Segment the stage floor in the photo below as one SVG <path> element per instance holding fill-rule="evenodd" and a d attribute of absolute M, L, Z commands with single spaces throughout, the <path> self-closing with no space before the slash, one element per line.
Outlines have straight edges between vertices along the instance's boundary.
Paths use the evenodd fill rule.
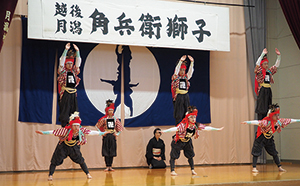
<path fill-rule="evenodd" d="M 130 168 L 126 169 L 117 169 L 113 172 L 104 172 L 103 169 L 90 170 L 93 179 L 87 181 L 85 174 L 80 170 L 56 171 L 51 182 L 47 181 L 47 172 L 32 172 L 10 173 L 0 173 L 0 185 L 7 186 L 64 186 L 68 185 L 73 186 L 97 186 L 101 185 L 110 186 L 140 186 L 144 185 L 148 186 L 171 185 L 242 185 L 244 186 L 249 185 L 253 186 L 260 185 L 280 186 L 285 185 L 300 185 L 300 165 L 298 164 L 282 165 L 288 171 L 284 173 L 279 173 L 275 164 L 269 164 L 265 165 L 258 165 L 257 169 L 261 172 L 254 176 L 251 171 L 251 165 L 233 165 L 211 166 L 196 166 L 195 171 L 199 174 L 192 177 L 189 167 L 177 167 L 176 170 L 179 176 L 171 176 L 169 167 L 165 169 Z"/>

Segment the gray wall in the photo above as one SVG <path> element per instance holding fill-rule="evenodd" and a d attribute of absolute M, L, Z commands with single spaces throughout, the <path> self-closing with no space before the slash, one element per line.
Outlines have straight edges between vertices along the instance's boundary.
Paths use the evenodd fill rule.
<path fill-rule="evenodd" d="M 275 64 L 276 58 L 275 48 L 278 48 L 281 53 L 282 58 L 280 66 L 274 77 L 276 83 L 272 86 L 273 96 L 273 103 L 279 103 L 281 110 L 280 118 L 289 118 L 300 119 L 300 55 L 300 51 L 293 37 L 280 6 L 278 0 L 267 0 L 267 39 L 268 57 L 271 65 Z M 276 147 L 282 160 L 300 160 L 300 123 L 294 123 L 284 128 L 280 134 L 276 133 L 275 136 Z M 269 155 L 267 159 L 272 159 Z"/>

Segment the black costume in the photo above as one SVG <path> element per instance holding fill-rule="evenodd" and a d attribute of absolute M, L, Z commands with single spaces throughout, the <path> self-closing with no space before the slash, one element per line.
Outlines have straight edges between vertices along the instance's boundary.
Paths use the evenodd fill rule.
<path fill-rule="evenodd" d="M 170 163 L 171 171 L 174 171 L 175 169 L 175 160 L 179 158 L 180 156 L 180 151 L 182 150 L 184 151 L 184 155 L 188 160 L 191 170 L 194 170 L 194 163 L 193 158 L 195 155 L 191 137 L 194 136 L 195 132 L 195 127 L 192 132 L 192 135 L 192 136 L 187 137 L 183 138 L 185 139 L 184 141 L 180 140 L 177 141 L 173 140 L 172 139 L 171 146 L 170 159 Z M 186 134 L 191 134 L 191 133 L 186 132 L 188 133 Z"/>
<path fill-rule="evenodd" d="M 272 134 L 271 135 L 272 137 L 268 139 L 263 135 L 261 135 L 257 138 L 255 140 L 253 144 L 252 153 L 251 153 L 253 156 L 253 167 L 256 167 L 258 157 L 262 154 L 262 150 L 264 147 L 268 154 L 272 156 L 274 161 L 279 168 L 281 166 L 280 161 L 278 155 L 278 153 L 275 146 L 274 140 Z"/>
<path fill-rule="evenodd" d="M 83 127 L 80 127 L 78 131 L 76 131 L 72 129 L 72 125 L 80 125 L 81 121 L 79 117 L 75 119 L 70 121 L 70 125 L 66 126 L 67 127 L 57 129 L 52 131 L 41 131 L 43 135 L 44 134 L 48 134 L 46 135 L 52 134 L 55 136 L 59 137 L 59 141 L 52 156 L 49 171 L 49 176 L 52 176 L 55 170 L 56 166 L 61 165 L 65 159 L 69 156 L 72 161 L 78 164 L 79 164 L 83 171 L 87 174 L 89 174 L 89 172 L 87 166 L 80 150 L 80 146 L 85 144 L 87 142 L 86 137 L 86 135 L 100 135 L 104 134 L 98 131 L 92 131 L 87 129 Z"/>
<path fill-rule="evenodd" d="M 190 101 L 188 92 L 190 85 L 189 79 L 192 77 L 193 71 L 193 67 L 194 63 L 193 60 L 192 60 L 187 74 L 181 75 L 179 73 L 180 69 L 185 69 L 186 71 L 186 66 L 184 62 L 180 60 L 179 60 L 171 79 L 172 80 L 171 85 L 171 89 L 173 101 L 174 110 L 173 115 L 175 119 L 176 125 L 184 118 L 187 111 L 187 109 L 190 105 Z"/>
<path fill-rule="evenodd" d="M 189 93 L 188 95 L 188 93 L 186 94 L 178 94 L 176 98 L 176 101 L 173 101 L 174 110 L 173 115 L 173 117 L 175 118 L 176 126 L 185 116 L 186 111 L 187 113 L 187 109 L 190 105 Z"/>
<path fill-rule="evenodd" d="M 165 157 L 165 145 L 163 140 L 159 138 L 158 141 L 154 136 L 153 138 L 149 140 L 146 150 L 146 155 L 145 155 L 147 160 L 147 164 L 152 166 L 152 168 L 165 168 L 166 166 L 165 161 L 164 163 Z M 153 158 L 154 157 L 161 157 L 161 160 L 159 161 Z"/>
<path fill-rule="evenodd" d="M 55 150 L 52 156 L 51 162 L 49 170 L 49 175 L 53 175 L 54 172 L 56 167 L 62 164 L 65 158 L 66 158 L 69 156 L 72 161 L 78 164 L 79 164 L 83 171 L 87 174 L 89 173 L 88 169 L 81 152 L 80 149 L 80 145 L 75 144 L 74 146 L 70 146 L 68 145 L 64 142 L 59 142 L 57 145 Z M 76 138 L 72 138 L 72 142 L 74 140 L 75 142 L 73 143 L 78 143 L 79 137 L 77 136 Z"/>
<path fill-rule="evenodd" d="M 108 113 L 109 109 L 114 110 L 114 103 L 111 103 L 110 105 L 106 107 L 105 112 L 106 110 L 106 115 L 99 119 L 95 126 L 97 128 L 101 131 L 104 132 L 110 132 L 103 136 L 102 145 L 102 156 L 104 156 L 106 167 L 112 167 L 113 159 L 113 158 L 117 156 L 117 149 L 116 136 L 114 135 L 119 135 L 122 130 L 123 130 L 123 127 L 121 123 L 118 118 L 113 117 L 115 116 L 109 117 Z"/>
<path fill-rule="evenodd" d="M 286 127 L 289 123 L 299 122 L 300 120 L 290 119 L 284 118 L 280 118 L 279 117 L 280 110 L 278 105 L 272 105 L 273 109 L 270 109 L 268 116 L 261 120 L 246 121 L 243 123 L 258 125 L 257 133 L 256 134 L 256 138 L 253 144 L 252 152 L 253 158 L 253 168 L 256 168 L 257 160 L 258 158 L 262 153 L 264 147 L 268 154 L 272 156 L 274 161 L 278 167 L 281 167 L 280 161 L 278 155 L 278 153 L 275 146 L 273 134 L 277 131 L 279 133 L 281 132 L 282 128 Z M 274 120 L 275 116 L 279 118 Z"/>
<path fill-rule="evenodd" d="M 276 64 L 270 68 L 266 69 L 262 67 L 264 63 L 269 63 L 269 62 L 265 55 L 264 50 L 261 55 L 258 59 L 256 63 L 257 67 L 255 68 L 254 73 L 256 74 L 255 79 L 255 90 L 257 97 L 257 103 L 255 111 L 257 113 L 258 119 L 258 120 L 262 120 L 267 114 L 269 107 L 272 103 L 272 93 L 271 86 L 274 82 L 273 75 L 277 72 L 277 68 L 279 67 L 281 57 L 278 54 Z"/>
<path fill-rule="evenodd" d="M 67 51 L 66 49 L 60 59 L 60 66 L 58 70 L 58 74 L 59 74 L 57 81 L 58 81 L 59 103 L 59 117 L 58 119 L 61 123 L 62 127 L 64 127 L 68 124 L 70 115 L 76 111 L 78 111 L 77 95 L 76 91 L 77 92 L 76 88 L 80 82 L 80 78 L 77 76 L 80 72 L 79 68 L 81 61 L 79 51 L 76 52 L 76 62 L 79 66 L 74 65 L 74 59 L 70 58 L 66 59 L 66 55 Z M 72 69 L 67 69 L 65 65 L 67 64 L 65 63 L 72 63 L 73 66 Z"/>

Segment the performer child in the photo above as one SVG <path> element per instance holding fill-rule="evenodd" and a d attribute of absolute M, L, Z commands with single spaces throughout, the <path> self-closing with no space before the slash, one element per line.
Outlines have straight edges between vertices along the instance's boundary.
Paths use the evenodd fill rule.
<path fill-rule="evenodd" d="M 175 171 L 175 160 L 179 158 L 180 156 L 180 151 L 183 150 L 184 152 L 185 157 L 188 158 L 188 162 L 191 168 L 192 174 L 194 175 L 198 174 L 194 171 L 194 163 L 193 158 L 195 155 L 191 137 L 196 136 L 193 138 L 197 139 L 199 136 L 199 130 L 211 131 L 214 130 L 221 130 L 224 128 L 216 128 L 208 126 L 198 123 L 196 123 L 196 119 L 198 111 L 195 106 L 188 106 L 188 111 L 184 119 L 179 123 L 177 127 L 173 127 L 169 129 L 161 131 L 163 132 L 167 132 L 176 131 L 176 135 L 174 136 L 172 141 L 171 144 L 170 161 L 171 173 L 172 176 L 176 176 L 177 174 Z"/>
<path fill-rule="evenodd" d="M 161 138 L 160 140 L 161 132 L 160 128 L 156 128 L 154 131 L 154 136 L 153 138 L 149 140 L 146 150 L 146 155 L 147 163 L 150 168 L 165 168 L 166 166 L 165 161 L 164 163 L 165 157 L 165 145 L 163 140 Z"/>
<path fill-rule="evenodd" d="M 86 135 L 103 135 L 104 133 L 97 131 L 92 131 L 85 128 L 81 127 L 81 120 L 78 112 L 76 112 L 70 116 L 70 121 L 68 126 L 54 130 L 48 131 L 35 131 L 39 134 L 45 134 L 43 135 L 50 134 L 59 137 L 59 141 L 54 152 L 52 156 L 51 162 L 49 170 L 49 175 L 48 179 L 50 182 L 53 178 L 53 174 L 55 170 L 56 166 L 63 164 L 63 160 L 69 156 L 72 161 L 80 165 L 82 169 L 86 174 L 88 179 L 92 178 L 89 172 L 86 164 L 80 150 L 80 145 L 84 145 L 87 141 L 86 139 Z"/>
<path fill-rule="evenodd" d="M 73 50 L 69 50 L 71 46 L 68 42 L 65 47 L 65 49 L 60 59 L 60 65 L 59 63 L 58 73 L 59 75 L 57 80 L 58 80 L 59 102 L 59 120 L 61 123 L 62 127 L 65 127 L 71 114 L 78 110 L 77 100 L 76 96 L 76 88 L 80 82 L 80 78 L 77 76 L 80 72 L 81 59 L 79 51 L 79 49 L 74 43 L 73 45 L 76 52 L 75 54 Z M 76 63 L 74 66 L 74 59 L 76 56 Z"/>
<path fill-rule="evenodd" d="M 106 132 L 103 134 L 102 155 L 104 157 L 106 165 L 106 169 L 103 171 L 114 171 L 114 169 L 112 169 L 113 157 L 116 157 L 116 151 L 117 147 L 116 140 L 117 137 L 123 129 L 122 125 L 118 118 L 117 119 L 114 115 L 114 104 L 112 100 L 107 100 L 106 102 L 106 106 L 105 113 L 106 111 L 106 115 L 99 119 L 95 126 L 98 129 L 102 132 Z"/>
<path fill-rule="evenodd" d="M 277 130 L 279 134 L 283 128 L 287 126 L 288 124 L 296 122 L 300 122 L 300 120 L 298 119 L 287 119 L 279 118 L 280 110 L 279 106 L 276 104 L 272 104 L 269 109 L 268 114 L 263 120 L 259 120 L 247 121 L 242 122 L 242 124 L 245 124 L 258 125 L 257 133 L 256 134 L 256 138 L 254 142 L 252 150 L 253 160 L 253 167 L 252 172 L 256 172 L 255 173 L 259 172 L 256 167 L 257 161 L 259 156 L 261 155 L 263 147 L 264 147 L 268 154 L 270 154 L 277 165 L 279 171 L 286 171 L 281 166 L 277 151 L 275 145 L 273 135 Z"/>
<path fill-rule="evenodd" d="M 262 53 L 260 57 L 258 59 L 256 63 L 256 66 L 254 71 L 256 75 L 255 80 L 255 91 L 258 97 L 257 98 L 257 103 L 255 112 L 258 114 L 258 120 L 260 120 L 264 118 L 267 114 L 269 105 L 273 104 L 272 103 L 272 98 L 271 83 L 274 83 L 273 75 L 277 72 L 277 68 L 279 67 L 281 58 L 279 50 L 276 47 L 275 51 L 277 55 L 277 59 L 275 65 L 270 68 L 268 68 L 269 66 L 269 62 L 267 58 L 267 54 L 268 52 L 266 48 L 265 48 Z"/>
<path fill-rule="evenodd" d="M 175 119 L 176 123 L 176 125 L 184 118 L 187 111 L 188 106 L 190 106 L 190 102 L 188 92 L 190 85 L 189 79 L 191 78 L 194 70 L 193 65 L 194 67 L 194 60 L 189 54 L 188 56 L 184 55 L 180 58 L 180 59 L 176 67 L 173 75 L 172 78 L 171 88 L 173 101 L 174 108 L 174 112 L 173 115 Z M 186 62 L 185 60 L 187 56 L 191 62 L 190 65 L 187 75 L 186 72 Z"/>

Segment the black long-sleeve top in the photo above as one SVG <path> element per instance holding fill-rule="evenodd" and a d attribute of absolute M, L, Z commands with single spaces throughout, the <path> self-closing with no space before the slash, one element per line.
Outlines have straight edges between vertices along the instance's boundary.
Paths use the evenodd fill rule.
<path fill-rule="evenodd" d="M 158 141 L 154 136 L 153 138 L 149 140 L 146 150 L 146 158 L 151 159 L 154 157 L 152 156 L 161 157 L 163 161 L 164 159 L 165 161 L 165 145 L 163 140 L 159 138 Z M 160 149 L 160 153 L 158 156 L 157 150 L 155 149 Z M 154 148 L 154 153 L 153 151 Z"/>

